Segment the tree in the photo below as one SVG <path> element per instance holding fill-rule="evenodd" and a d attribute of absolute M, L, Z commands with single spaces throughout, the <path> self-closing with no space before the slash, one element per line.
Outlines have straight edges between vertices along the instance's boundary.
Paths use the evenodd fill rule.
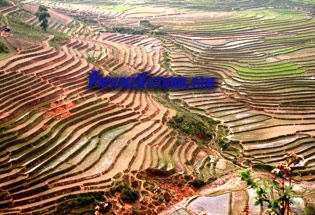
<path fill-rule="evenodd" d="M 44 5 L 40 5 L 38 8 L 37 14 L 36 12 L 35 14 L 38 18 L 41 23 L 40 25 L 45 32 L 48 26 L 48 19 L 46 19 L 50 17 L 50 13 L 49 15 L 48 10 Z"/>
<path fill-rule="evenodd" d="M 140 196 L 137 190 L 132 189 L 127 185 L 125 185 L 120 195 L 121 199 L 124 201 L 128 203 L 133 203 L 137 201 L 140 197 Z"/>
<path fill-rule="evenodd" d="M 286 163 L 282 162 L 278 163 L 275 169 L 270 172 L 273 176 L 273 180 L 270 184 L 264 179 L 262 179 L 263 185 L 259 184 L 257 180 L 253 179 L 250 174 L 249 169 L 241 170 L 237 170 L 240 174 L 242 180 L 247 181 L 247 184 L 251 186 L 255 190 L 257 195 L 255 205 L 260 205 L 261 208 L 263 208 L 265 203 L 267 204 L 268 208 L 267 212 L 272 215 L 285 215 L 290 213 L 290 205 L 294 204 L 293 197 L 291 181 L 292 181 L 292 175 L 294 167 L 302 160 L 305 158 L 294 153 L 288 153 L 284 156 L 286 160 Z"/>

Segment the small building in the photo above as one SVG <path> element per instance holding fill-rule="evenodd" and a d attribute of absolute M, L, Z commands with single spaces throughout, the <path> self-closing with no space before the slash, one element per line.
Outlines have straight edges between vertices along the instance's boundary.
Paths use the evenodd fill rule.
<path fill-rule="evenodd" d="M 2 31 L 3 31 L 7 33 L 11 33 L 11 28 L 8 26 L 4 26 L 3 28 L 2 26 Z"/>
<path fill-rule="evenodd" d="M 10 27 L 8 26 L 3 26 L 1 29 L 1 36 L 7 37 L 5 36 L 11 36 L 12 34 L 11 35 L 12 32 Z"/>

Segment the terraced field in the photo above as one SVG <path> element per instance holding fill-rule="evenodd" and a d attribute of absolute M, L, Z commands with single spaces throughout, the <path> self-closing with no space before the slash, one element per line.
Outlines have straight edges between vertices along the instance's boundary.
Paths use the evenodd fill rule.
<path fill-rule="evenodd" d="M 48 214 L 57 213 L 57 200 L 70 194 L 102 190 L 111 187 L 112 181 L 120 178 L 119 174 L 150 169 L 158 169 L 162 171 L 194 174 L 196 168 L 199 171 L 208 169 L 207 164 L 208 151 L 199 147 L 196 143 L 188 139 L 181 143 L 176 133 L 166 126 L 165 121 L 175 116 L 175 111 L 160 104 L 153 98 L 152 93 L 139 90 L 106 89 L 90 91 L 87 87 L 87 78 L 89 73 L 98 66 L 104 74 L 134 75 L 145 70 L 149 75 L 166 76 L 172 75 L 158 63 L 163 60 L 162 53 L 165 49 L 161 45 L 161 41 L 145 36 L 131 36 L 109 33 L 100 34 L 97 41 L 92 35 L 85 36 L 84 32 L 89 31 L 81 22 L 75 21 L 74 28 L 68 28 L 57 21 L 50 21 L 50 27 L 65 32 L 74 37 L 57 50 L 49 46 L 49 42 L 44 41 L 44 45 L 21 51 L 16 55 L 0 62 L 1 96 L 1 179 L 1 213 L 10 214 Z M 25 16 L 26 22 L 37 27 L 38 23 L 34 17 Z M 214 177 L 207 171 L 203 171 L 204 179 Z M 188 158 L 192 164 L 185 164 Z M 93 61 L 94 65 L 85 60 Z M 27 5 L 23 8 L 33 8 Z"/>
<path fill-rule="evenodd" d="M 290 20 L 284 25 L 274 24 L 274 19 L 282 19 L 289 14 L 282 14 L 280 10 L 273 10 L 275 18 L 263 16 L 261 12 L 253 12 L 252 16 L 243 19 L 241 14 L 224 20 L 231 26 L 245 26 L 233 33 L 226 29 L 222 20 L 200 23 L 194 23 L 197 30 L 193 31 L 200 36 L 173 34 L 172 38 L 167 40 L 167 44 L 172 61 L 171 67 L 174 72 L 182 75 L 189 74 L 189 76 L 217 76 L 218 91 L 212 91 L 196 92 L 184 90 L 170 92 L 171 99 L 179 99 L 186 103 L 188 109 L 220 120 L 230 127 L 231 133 L 228 137 L 231 144 L 240 149 L 245 158 L 253 162 L 263 162 L 272 165 L 282 160 L 282 156 L 288 151 L 294 151 L 305 156 L 302 172 L 308 173 L 313 172 L 314 160 L 313 146 L 314 142 L 314 80 L 314 63 L 312 59 L 313 39 L 313 33 L 308 26 L 313 25 L 314 21 L 308 17 Z M 237 158 L 239 154 L 227 151 L 227 157 Z M 191 24 L 181 26 L 181 31 L 186 31 Z M 256 23 L 254 27 L 246 27 L 248 21 Z M 171 28 L 172 24 L 168 23 L 166 28 Z"/>
<path fill-rule="evenodd" d="M 162 121 L 163 117 L 167 119 L 175 115 L 174 111 L 166 108 L 157 102 L 148 94 L 139 90 L 133 90 L 125 91 L 116 89 L 91 91 L 87 89 L 86 77 L 93 68 L 87 61 L 75 55 L 76 52 L 84 53 L 88 48 L 87 41 L 76 39 L 64 45 L 61 51 L 57 51 L 50 47 L 42 46 L 23 52 L 1 63 L 1 104 L 1 188 L 7 191 L 1 203 L 5 207 L 12 207 L 11 211 L 26 213 L 32 211 L 40 212 L 53 210 L 55 200 L 69 193 L 82 190 L 101 190 L 109 186 L 113 177 L 123 171 L 143 170 L 149 168 L 157 168 L 169 170 L 175 170 L 175 164 L 181 166 L 181 171 L 192 172 L 191 168 L 185 165 L 185 161 L 179 156 L 200 157 L 207 157 L 207 153 L 199 149 L 195 143 L 189 141 L 184 143 L 177 149 L 176 143 L 176 135 Z M 106 58 L 105 65 L 118 64 L 113 56 Z M 99 42 L 101 48 L 115 50 L 115 46 Z M 141 62 L 136 64 L 130 64 L 133 69 L 138 71 L 136 66 L 142 66 Z M 171 150 L 182 150 L 182 153 L 169 154 Z M 139 49 L 139 54 L 147 54 Z M 162 158 L 165 163 L 161 163 Z"/>
<path fill-rule="evenodd" d="M 140 189 L 146 188 L 143 174 L 162 173 L 191 176 L 190 180 L 209 181 L 236 168 L 234 164 L 244 167 L 253 164 L 273 165 L 283 160 L 283 155 L 290 151 L 303 155 L 306 160 L 298 167 L 304 179 L 313 179 L 315 168 L 314 136 L 315 132 L 315 96 L 314 28 L 315 21 L 311 16 L 292 9 L 264 9 L 241 11 L 224 11 L 200 12 L 171 6 L 161 7 L 151 4 L 141 6 L 132 4 L 123 6 L 83 5 L 44 1 L 52 16 L 49 22 L 49 29 L 68 35 L 71 39 L 56 49 L 50 45 L 56 36 L 51 35 L 38 45 L 21 50 L 15 55 L 0 62 L 0 197 L 0 214 L 58 214 L 58 200 L 71 194 L 110 190 L 119 181 L 132 178 L 139 180 Z M 215 77 L 215 87 L 211 89 L 183 89 L 153 92 L 136 89 L 87 89 L 87 80 L 89 73 L 95 68 L 105 76 L 134 76 L 145 71 L 151 76 Z M 206 145 L 197 144 L 195 140 L 169 127 L 167 122 L 173 118 L 179 110 L 217 120 L 216 132 Z M 38 29 L 39 23 L 36 16 L 36 2 L 29 1 L 24 4 L 7 6 L 1 9 L 2 14 L 9 17 L 18 16 L 24 23 Z M 244 208 L 237 206 L 237 195 L 242 195 L 251 201 L 251 191 L 230 191 L 223 195 L 227 212 L 233 207 L 240 213 Z M 163 203 L 161 207 L 152 201 L 152 207 L 147 203 L 136 208 L 145 215 L 149 209 L 156 214 L 170 205 Z M 117 200 L 114 214 L 129 214 L 120 210 L 123 204 Z M 196 211 L 189 200 L 180 210 Z M 222 137 L 220 132 L 225 126 L 229 129 L 228 135 Z M 164 105 L 160 102 L 166 97 L 172 105 Z M 145 202 L 146 194 L 140 192 L 140 202 Z M 259 210 L 251 209 L 255 215 Z M 258 7 L 255 3 L 248 8 Z M 150 195 L 155 196 L 155 190 Z"/>

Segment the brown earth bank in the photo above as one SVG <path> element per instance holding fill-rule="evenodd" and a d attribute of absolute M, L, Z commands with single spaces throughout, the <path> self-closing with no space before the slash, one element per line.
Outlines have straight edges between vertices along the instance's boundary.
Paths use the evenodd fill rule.
<path fill-rule="evenodd" d="M 173 174 L 166 172 L 161 172 L 160 170 L 150 169 L 145 171 L 129 173 L 125 173 L 120 176 L 120 178 L 113 182 L 112 186 L 105 193 L 106 200 L 111 206 L 110 210 L 103 214 L 129 215 L 130 214 L 157 214 L 167 208 L 171 207 L 185 198 L 191 196 L 195 195 L 198 189 L 198 186 L 192 176 L 180 174 Z M 139 194 L 138 199 L 136 198 L 132 201 L 125 198 L 123 193 L 126 193 L 126 190 L 133 191 Z M 95 213 L 99 215 L 103 213 Z"/>

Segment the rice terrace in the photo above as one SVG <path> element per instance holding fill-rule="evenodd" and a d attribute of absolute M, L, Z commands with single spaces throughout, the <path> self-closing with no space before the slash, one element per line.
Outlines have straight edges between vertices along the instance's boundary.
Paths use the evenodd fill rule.
<path fill-rule="evenodd" d="M 1 35 L 0 40 L 0 214 L 11 215 L 51 214 L 56 215 L 106 215 L 156 214 L 165 215 L 315 215 L 315 0 L 309 0 L 109 0 L 0 0 Z M 154 77 L 181 80 L 211 80 L 211 87 L 201 88 L 181 87 L 125 88 L 105 87 L 104 80 L 135 80 L 143 75 L 156 84 Z M 89 83 L 90 74 L 96 74 L 98 82 Z"/>

